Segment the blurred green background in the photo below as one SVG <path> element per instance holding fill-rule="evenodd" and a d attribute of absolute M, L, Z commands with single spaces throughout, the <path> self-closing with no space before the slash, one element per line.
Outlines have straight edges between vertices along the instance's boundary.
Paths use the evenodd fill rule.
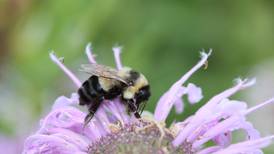
<path fill-rule="evenodd" d="M 213 53 L 209 61 L 209 66 L 207 70 L 200 69 L 190 80 L 203 88 L 204 98 L 201 103 L 191 106 L 186 103 L 185 112 L 181 115 L 172 114 L 169 118 L 170 123 L 173 119 L 181 120 L 193 113 L 214 94 L 232 86 L 233 80 L 238 77 L 257 77 L 258 83 L 254 88 L 238 94 L 232 98 L 245 100 L 254 105 L 274 95 L 273 91 L 274 87 L 274 24 L 274 0 L 268 0 L 240 0 L 221 1 L 215 0 L 206 1 L 158 0 L 147 1 L 135 0 L 80 0 L 76 1 L 58 0 L 37 1 L 31 0 L 0 0 L 0 121 L 0 134 L 19 140 L 34 131 L 38 124 L 38 120 L 48 112 L 55 99 L 61 95 L 68 96 L 76 90 L 73 84 L 50 60 L 48 55 L 50 50 L 54 50 L 59 56 L 64 56 L 66 65 L 83 80 L 87 77 L 78 71 L 80 64 L 88 62 L 84 53 L 84 49 L 87 43 L 91 41 L 99 63 L 114 66 L 113 54 L 111 50 L 112 46 L 118 44 L 123 46 L 122 60 L 124 64 L 142 72 L 147 76 L 151 84 L 153 94 L 146 109 L 153 112 L 158 99 L 175 81 L 199 60 L 199 51 L 203 48 L 207 50 L 212 47 Z M 274 134 L 273 107 L 268 107 L 270 115 L 265 112 L 261 112 L 261 118 L 253 118 L 256 127 L 260 129 L 263 135 Z M 264 123 L 256 125 L 257 121 L 263 121 L 271 126 L 263 127 Z M 271 153 L 271 148 L 268 148 L 267 152 Z"/>

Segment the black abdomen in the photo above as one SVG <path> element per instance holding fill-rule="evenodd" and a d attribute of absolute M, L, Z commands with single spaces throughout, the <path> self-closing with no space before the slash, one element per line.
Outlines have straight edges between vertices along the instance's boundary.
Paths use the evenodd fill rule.
<path fill-rule="evenodd" d="M 101 86 L 100 87 L 99 81 L 97 76 L 91 76 L 90 78 L 83 83 L 81 89 L 80 87 L 78 91 L 79 97 L 79 104 L 82 105 L 88 105 L 94 101 L 99 101 L 97 100 L 103 99 L 104 93 L 105 93 Z"/>
<path fill-rule="evenodd" d="M 100 103 L 105 99 L 112 99 L 116 97 L 121 94 L 122 90 L 122 87 L 117 85 L 112 87 L 112 88 L 107 91 L 104 90 L 101 86 L 99 82 L 99 78 L 96 76 L 91 76 L 90 78 L 83 83 L 81 89 L 80 87 L 78 91 L 79 97 L 79 104 L 82 105 L 89 105 L 92 103 Z"/>

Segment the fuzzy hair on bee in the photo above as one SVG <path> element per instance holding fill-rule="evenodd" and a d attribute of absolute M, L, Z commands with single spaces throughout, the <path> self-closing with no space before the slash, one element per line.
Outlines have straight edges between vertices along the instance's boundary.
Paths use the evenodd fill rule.
<path fill-rule="evenodd" d="M 127 107 L 128 112 L 134 113 L 136 118 L 140 118 L 140 116 L 145 107 L 146 103 L 151 95 L 150 91 L 150 87 L 148 81 L 144 75 L 128 67 L 125 67 L 119 70 L 104 65 L 94 64 L 85 64 L 81 65 L 81 71 L 82 71 L 91 75 L 87 80 L 83 82 L 82 86 L 78 89 L 79 99 L 79 104 L 84 105 L 88 107 L 89 114 L 85 118 L 85 124 L 87 124 L 93 117 L 103 100 L 111 100 L 118 97 L 122 97 L 121 98 Z"/>

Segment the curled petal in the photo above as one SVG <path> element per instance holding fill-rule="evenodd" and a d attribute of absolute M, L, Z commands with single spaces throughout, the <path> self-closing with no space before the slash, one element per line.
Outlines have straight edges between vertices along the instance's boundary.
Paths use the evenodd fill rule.
<path fill-rule="evenodd" d="M 246 121 L 244 124 L 243 122 L 241 128 L 244 129 L 244 130 L 246 133 L 247 138 L 245 139 L 250 140 L 251 140 L 260 138 L 260 134 L 258 130 L 253 127 L 252 123 Z"/>
<path fill-rule="evenodd" d="M 184 104 L 182 98 L 180 98 L 176 100 L 174 104 L 175 110 L 177 114 L 179 114 L 183 112 L 184 108 Z"/>
<path fill-rule="evenodd" d="M 183 112 L 184 107 L 184 103 L 182 99 L 182 97 L 184 94 L 188 94 L 188 99 L 191 104 L 193 104 L 198 102 L 202 99 L 203 95 L 202 97 L 202 92 L 201 88 L 200 88 L 195 85 L 191 83 L 185 88 L 186 87 L 181 87 L 177 93 L 177 95 L 174 95 L 174 107 L 177 114 L 179 114 Z"/>
<path fill-rule="evenodd" d="M 101 137 L 103 134 L 103 129 L 98 129 L 98 125 L 94 124 L 95 120 L 95 119 L 90 122 L 84 130 L 84 119 L 86 115 L 87 114 L 85 114 L 79 110 L 73 107 L 65 107 L 63 108 L 54 110 L 47 115 L 42 121 L 41 119 L 41 126 L 38 132 L 36 133 L 41 134 L 51 134 L 55 132 L 57 128 L 58 129 L 62 128 L 70 130 L 76 133 L 80 133 L 84 135 L 90 139 L 92 141 L 96 140 L 96 139 Z"/>
<path fill-rule="evenodd" d="M 43 119 L 40 124 L 41 126 L 41 127 L 40 131 L 43 132 L 45 131 L 46 132 L 50 130 L 52 129 L 50 128 L 69 128 L 77 124 L 79 125 L 79 129 L 81 124 L 82 126 L 85 115 L 85 114 L 73 107 L 64 107 L 66 108 L 58 109 L 54 110 Z M 73 130 L 75 131 L 79 131 L 81 130 Z"/>
<path fill-rule="evenodd" d="M 56 136 L 40 135 L 36 135 L 29 137 L 26 141 L 24 147 L 25 147 L 23 153 L 24 154 L 43 153 L 53 153 L 72 154 L 83 154 L 86 152 L 82 152 L 78 147 L 74 145 L 69 143 L 65 140 Z"/>
<path fill-rule="evenodd" d="M 65 129 L 59 128 L 61 129 L 55 129 L 55 131 L 57 131 L 50 135 L 55 136 L 64 140 L 68 143 L 74 145 L 80 150 L 84 152 L 86 152 L 89 144 L 90 144 L 90 140 L 86 137 L 81 134 L 77 133 L 74 132 L 67 129 Z"/>
<path fill-rule="evenodd" d="M 195 85 L 191 83 L 189 83 L 187 87 L 187 91 L 188 97 L 189 102 L 193 104 L 199 102 L 203 97 L 201 88 L 196 86 L 197 85 Z"/>
<path fill-rule="evenodd" d="M 61 108 L 72 105 L 77 105 L 79 101 L 77 100 L 79 100 L 79 96 L 75 93 L 74 92 L 71 96 L 71 98 L 68 98 L 64 96 L 60 96 L 60 97 L 55 100 L 57 101 L 55 101 L 53 106 L 52 107 L 53 110 L 60 108 Z"/>

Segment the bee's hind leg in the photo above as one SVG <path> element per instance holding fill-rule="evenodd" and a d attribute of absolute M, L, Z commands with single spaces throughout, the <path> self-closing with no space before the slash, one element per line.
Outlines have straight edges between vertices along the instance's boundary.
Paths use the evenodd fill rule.
<path fill-rule="evenodd" d="M 103 97 L 100 98 L 95 100 L 91 103 L 91 105 L 88 110 L 89 112 L 86 116 L 84 120 L 84 126 L 85 126 L 91 121 L 99 107 L 103 99 Z"/>
<path fill-rule="evenodd" d="M 84 120 L 84 127 L 87 126 L 87 125 L 91 120 L 93 118 L 94 114 L 93 112 L 89 112 L 86 116 Z"/>

